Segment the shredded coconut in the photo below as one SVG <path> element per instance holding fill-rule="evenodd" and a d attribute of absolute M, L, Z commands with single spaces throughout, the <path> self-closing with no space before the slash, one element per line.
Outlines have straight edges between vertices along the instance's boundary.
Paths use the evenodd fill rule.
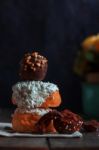
<path fill-rule="evenodd" d="M 15 104 L 20 108 L 22 108 L 31 109 L 39 106 L 42 105 L 42 104 L 51 93 L 59 90 L 57 86 L 58 85 L 53 84 L 53 83 L 38 81 L 27 81 L 23 82 L 19 82 L 15 84 L 12 88 L 13 93 L 12 94 L 12 102 L 13 100 Z"/>
<path fill-rule="evenodd" d="M 51 111 L 53 110 L 51 109 L 43 109 L 37 108 L 29 110 L 27 109 L 21 108 L 17 108 L 15 111 L 15 113 L 33 113 L 34 115 L 34 113 L 39 115 L 42 116 Z"/>

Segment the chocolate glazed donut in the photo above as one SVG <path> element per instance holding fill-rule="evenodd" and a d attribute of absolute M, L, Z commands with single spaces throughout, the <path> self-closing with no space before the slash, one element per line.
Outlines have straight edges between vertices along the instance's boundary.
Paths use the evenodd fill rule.
<path fill-rule="evenodd" d="M 37 52 L 31 52 L 33 53 L 28 53 L 24 55 L 23 59 L 21 61 L 20 65 L 20 69 L 19 74 L 22 80 L 31 80 L 29 81 L 35 80 L 39 80 L 39 81 L 44 79 L 46 75 L 48 66 L 48 61 L 45 57 L 41 55 Z"/>

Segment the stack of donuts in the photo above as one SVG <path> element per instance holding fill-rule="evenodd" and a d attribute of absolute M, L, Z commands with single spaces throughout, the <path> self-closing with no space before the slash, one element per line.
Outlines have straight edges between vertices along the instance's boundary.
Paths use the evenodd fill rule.
<path fill-rule="evenodd" d="M 20 63 L 20 69 L 19 73 L 21 81 L 17 83 L 12 87 L 13 94 L 12 92 L 12 103 L 16 105 L 17 105 L 17 107 L 12 117 L 12 127 L 14 131 L 19 132 L 32 132 L 36 133 L 38 132 L 38 128 L 37 125 L 40 119 L 45 115 L 53 111 L 53 108 L 55 108 L 59 106 L 61 102 L 61 97 L 59 91 L 59 89 L 57 85 L 49 82 L 45 82 L 43 81 L 46 75 L 48 66 L 48 61 L 45 57 L 41 55 L 37 52 L 31 52 L 33 53 L 28 53 L 24 55 Z M 56 132 L 56 130 L 53 124 L 53 119 L 48 125 L 45 130 L 45 132 Z"/>

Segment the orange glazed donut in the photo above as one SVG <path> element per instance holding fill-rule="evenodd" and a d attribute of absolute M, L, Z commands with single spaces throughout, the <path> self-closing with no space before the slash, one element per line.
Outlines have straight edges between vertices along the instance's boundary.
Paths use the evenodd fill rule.
<path fill-rule="evenodd" d="M 20 112 L 23 110 L 17 111 L 19 109 L 17 109 L 14 114 L 12 120 L 12 127 L 14 131 L 24 133 L 32 133 L 30 132 L 38 133 L 38 128 L 37 130 L 36 124 L 42 116 L 52 110 L 49 109 L 45 110 L 46 109 L 34 109 L 32 113 L 32 111 L 30 112 Z M 53 122 L 51 122 L 46 129 L 44 129 L 46 133 L 50 132 L 54 132 L 56 131 L 53 125 Z"/>

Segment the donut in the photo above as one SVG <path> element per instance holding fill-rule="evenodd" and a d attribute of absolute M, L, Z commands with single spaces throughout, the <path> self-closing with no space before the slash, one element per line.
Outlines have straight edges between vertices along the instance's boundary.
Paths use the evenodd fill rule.
<path fill-rule="evenodd" d="M 12 117 L 12 127 L 14 131 L 24 133 L 33 133 L 31 132 L 36 133 L 40 132 L 39 131 L 36 125 L 39 120 L 42 116 L 52 110 L 50 109 L 37 109 L 37 108 L 30 111 L 28 111 L 20 109 L 17 108 Z M 47 128 L 46 129 L 47 134 L 49 132 L 54 132 L 54 130 L 52 122 L 51 122 Z"/>
<path fill-rule="evenodd" d="M 21 79 L 24 80 L 32 80 L 30 81 L 35 80 L 39 80 L 39 81 L 44 79 L 46 75 L 48 66 L 48 62 L 47 64 L 48 61 L 45 57 L 41 55 L 37 52 L 31 52 L 33 53 L 28 53 L 24 55 L 23 59 L 21 60 L 19 74 Z"/>
<path fill-rule="evenodd" d="M 59 87 L 58 89 L 57 85 L 47 82 L 37 81 L 26 81 L 22 82 L 19 82 L 12 87 L 13 92 L 12 95 L 12 100 L 13 104 L 17 105 L 20 108 L 24 108 L 22 107 L 29 109 L 37 108 L 41 108 L 56 107 L 60 105 L 61 101 L 61 97 L 59 91 Z"/>

